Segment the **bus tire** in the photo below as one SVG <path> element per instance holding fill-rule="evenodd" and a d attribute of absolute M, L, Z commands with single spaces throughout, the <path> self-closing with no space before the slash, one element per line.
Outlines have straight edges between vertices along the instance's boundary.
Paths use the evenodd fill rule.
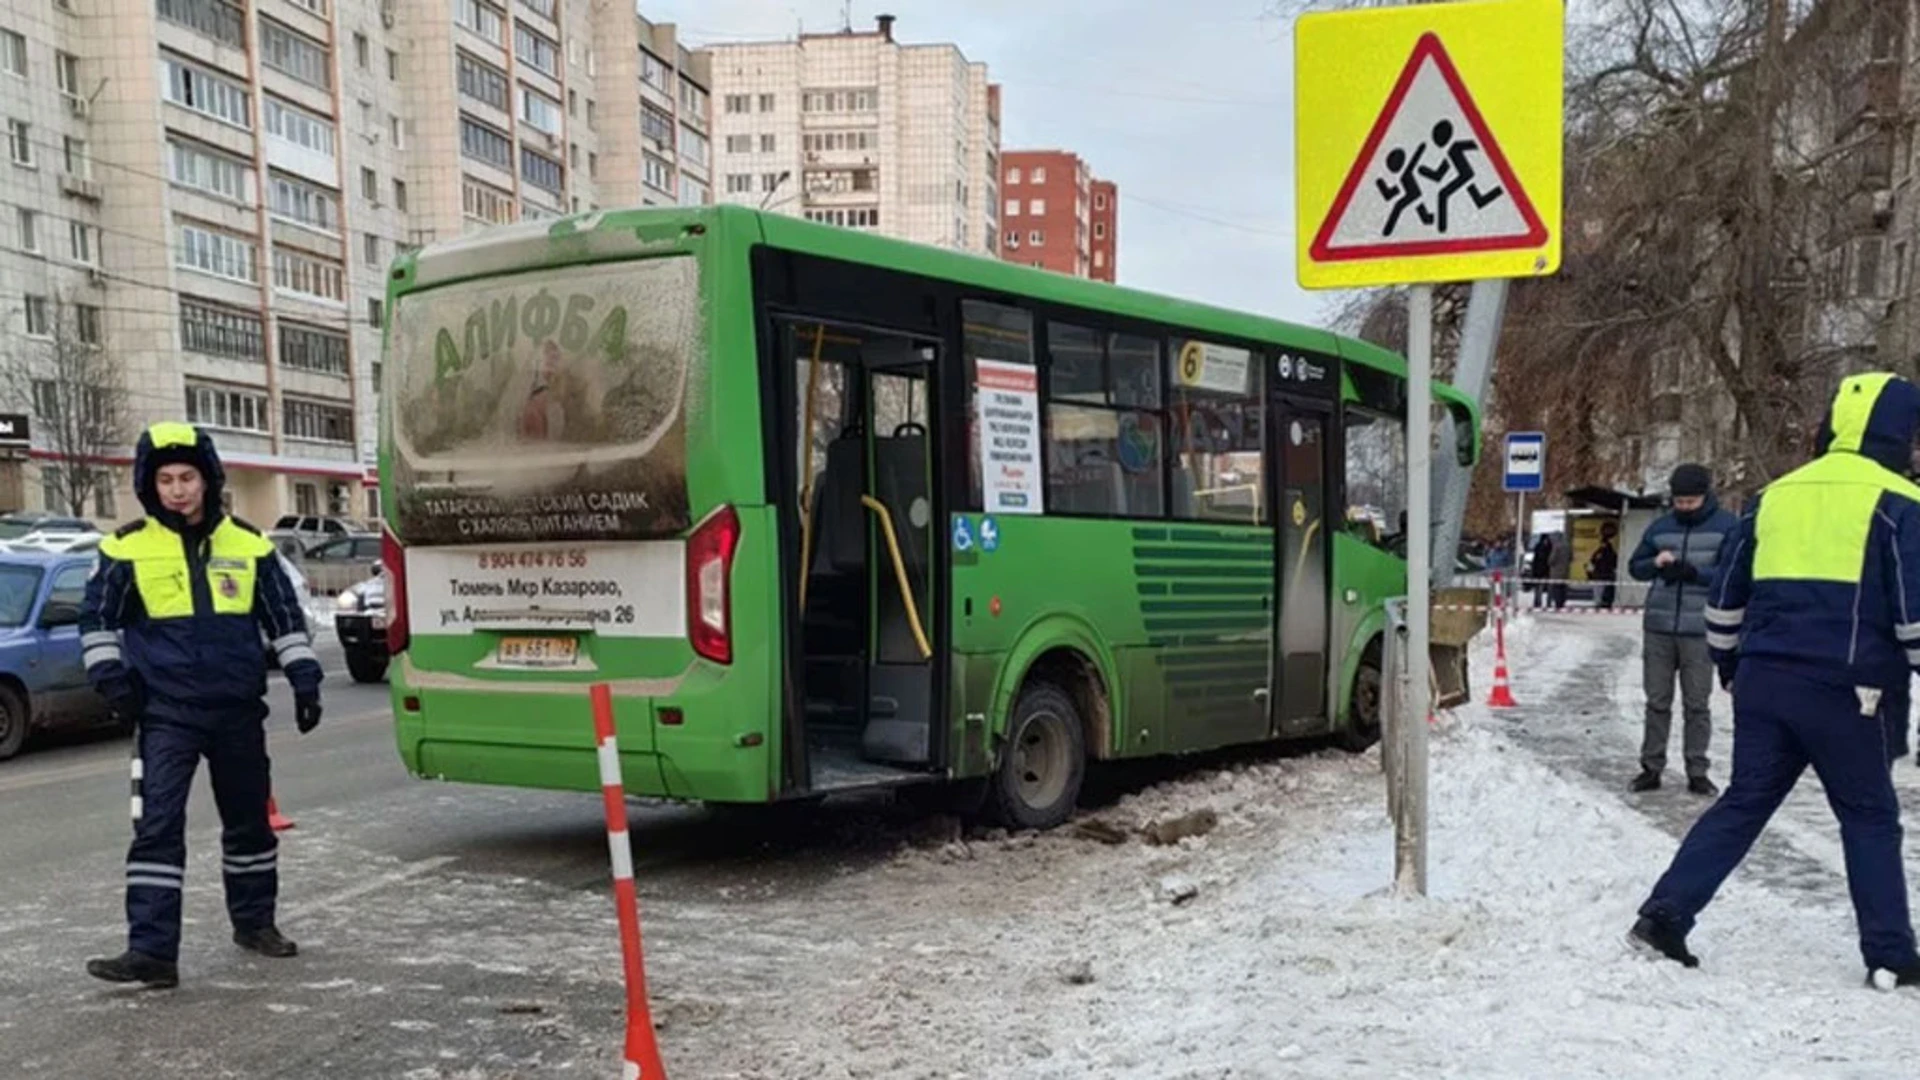
<path fill-rule="evenodd" d="M 1355 753 L 1364 752 L 1380 740 L 1382 729 L 1382 709 L 1384 685 L 1382 669 L 1382 640 L 1376 636 L 1366 647 L 1355 673 L 1349 704 L 1349 722 L 1339 735 L 1339 743 L 1343 749 Z"/>
<path fill-rule="evenodd" d="M 1009 828 L 1045 830 L 1066 822 L 1075 808 L 1085 774 L 1086 758 L 1082 719 L 1070 693 L 1050 681 L 1030 681 L 1017 698 L 1009 723 L 1000 761 L 992 779 L 990 801 L 998 819 Z"/>

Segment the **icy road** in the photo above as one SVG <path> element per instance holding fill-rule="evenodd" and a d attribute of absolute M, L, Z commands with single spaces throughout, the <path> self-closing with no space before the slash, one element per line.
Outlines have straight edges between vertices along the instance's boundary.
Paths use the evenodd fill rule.
<path fill-rule="evenodd" d="M 901 1078 L 1625 1077 L 1908 1077 L 1920 1066 L 1920 993 L 1863 990 L 1836 833 L 1811 776 L 1694 934 L 1700 971 L 1637 958 L 1621 942 L 1633 910 L 1704 803 L 1678 790 L 1626 796 L 1640 731 L 1636 621 L 1627 617 L 1539 617 L 1514 633 L 1517 715 L 1462 709 L 1434 737 L 1432 898 L 1390 898 L 1391 846 L 1377 757 L 1319 751 L 1188 769 L 1088 812 L 1082 823 L 1042 837 L 968 834 L 871 805 L 830 806 L 773 824 L 700 811 L 636 806 L 634 832 L 654 1006 L 668 1067 L 675 1080 Z M 597 798 L 432 785 L 406 779 L 392 751 L 381 688 L 352 689 L 335 677 L 326 725 L 304 741 L 278 723 L 273 742 L 277 788 L 299 827 L 282 838 L 283 928 L 303 945 L 298 960 L 261 961 L 229 945 L 218 893 L 217 822 L 203 791 L 194 804 L 182 989 L 158 994 L 106 989 L 81 973 L 84 957 L 119 948 L 125 747 L 117 738 L 42 747 L 0 769 L 0 1073 L 26 1078 L 612 1077 L 621 1033 L 618 951 Z M 1204 808 L 1218 816 L 1211 832 L 1160 847 L 1133 829 Z M 1727 700 L 1718 697 L 1714 777 L 1725 783 Z M 1909 760 L 1896 773 L 1911 814 L 1920 810 L 1920 771 Z"/>

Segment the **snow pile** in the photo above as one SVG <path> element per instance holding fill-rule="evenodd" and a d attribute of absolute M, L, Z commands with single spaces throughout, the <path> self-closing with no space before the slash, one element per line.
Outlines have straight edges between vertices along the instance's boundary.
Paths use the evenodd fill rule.
<path fill-rule="evenodd" d="M 1634 910 L 1675 849 L 1675 836 L 1630 809 L 1616 793 L 1561 776 L 1507 735 L 1509 721 L 1466 707 L 1433 743 L 1431 898 L 1392 896 L 1392 842 L 1376 755 L 1318 754 L 1228 767 L 1147 789 L 1093 815 L 1110 828 L 993 840 L 975 838 L 912 851 L 877 868 L 743 903 L 650 908 L 647 931 L 664 1047 L 674 1074 L 704 1077 L 1003 1077 L 1700 1076 L 1907 1075 L 1920 1048 L 1920 995 L 1865 991 L 1846 905 L 1755 874 L 1736 876 L 1693 939 L 1706 964 L 1696 972 L 1629 952 L 1622 940 Z M 1582 665 L 1582 633 L 1542 623 L 1520 641 L 1537 694 Z M 1204 808 L 1218 816 L 1217 827 L 1161 846 L 1145 842 L 1138 827 Z M 1486 657 L 1476 656 L 1476 686 L 1484 694 Z"/>

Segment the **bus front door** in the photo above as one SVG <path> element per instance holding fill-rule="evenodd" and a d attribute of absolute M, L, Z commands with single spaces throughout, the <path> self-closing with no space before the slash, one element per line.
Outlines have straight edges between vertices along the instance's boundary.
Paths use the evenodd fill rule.
<path fill-rule="evenodd" d="M 1330 548 L 1326 518 L 1328 477 L 1329 415 L 1324 405 L 1296 399 L 1274 399 L 1269 481 L 1279 536 L 1275 569 L 1279 628 L 1275 637 L 1273 667 L 1278 676 L 1278 692 L 1272 696 L 1272 734 L 1284 736 L 1324 731 L 1328 725 L 1327 695 L 1330 619 Z"/>

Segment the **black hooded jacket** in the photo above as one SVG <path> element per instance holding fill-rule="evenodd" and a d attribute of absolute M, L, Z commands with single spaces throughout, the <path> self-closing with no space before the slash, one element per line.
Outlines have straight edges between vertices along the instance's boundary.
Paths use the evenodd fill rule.
<path fill-rule="evenodd" d="M 148 516 L 120 528 L 101 545 L 100 564 L 88 586 L 80 627 L 89 680 L 120 710 L 178 722 L 210 722 L 234 713 L 265 716 L 266 648 L 275 648 L 296 694 L 316 694 L 322 677 L 298 596 L 271 543 L 254 528 L 221 512 L 225 473 L 209 436 L 185 424 L 159 424 L 142 434 L 135 452 L 135 491 Z M 169 464 L 192 464 L 205 482 L 204 511 L 198 524 L 166 509 L 159 499 L 157 476 Z"/>

